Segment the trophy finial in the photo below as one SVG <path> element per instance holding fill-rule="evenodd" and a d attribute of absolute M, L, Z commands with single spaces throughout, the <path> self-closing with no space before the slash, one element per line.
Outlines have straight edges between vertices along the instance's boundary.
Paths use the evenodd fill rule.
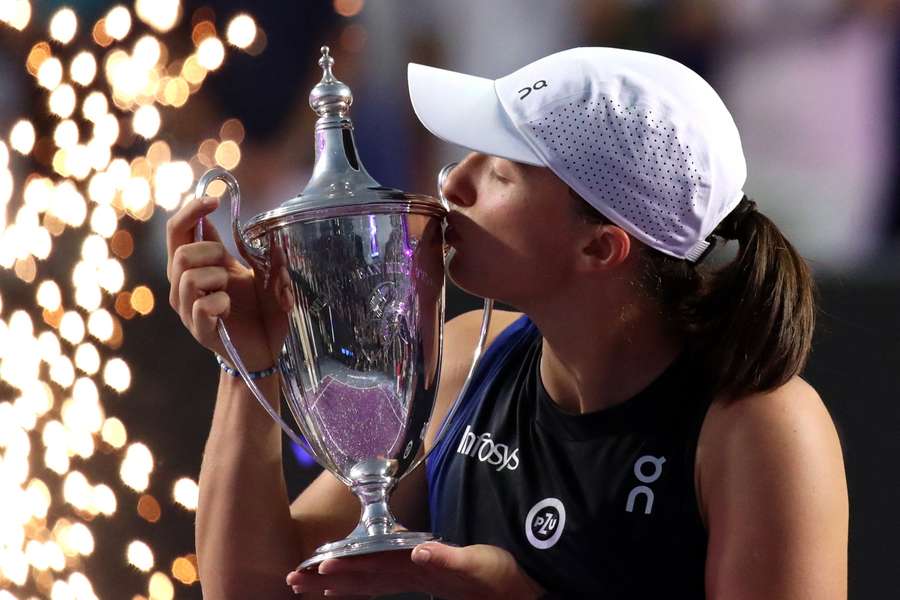
<path fill-rule="evenodd" d="M 323 69 L 323 75 L 320 81 L 312 90 L 309 97 L 309 103 L 312 109 L 321 117 L 335 116 L 340 117 L 346 116 L 353 101 L 352 92 L 348 86 L 335 78 L 332 71 L 334 60 L 330 53 L 330 47 L 322 46 L 320 50 L 322 55 L 318 62 L 319 66 Z"/>
<path fill-rule="evenodd" d="M 319 66 L 323 69 L 323 77 L 322 81 L 333 82 L 335 79 L 331 70 L 334 64 L 334 59 L 330 54 L 330 50 L 329 46 L 323 46 L 319 49 L 322 55 L 318 62 Z"/>

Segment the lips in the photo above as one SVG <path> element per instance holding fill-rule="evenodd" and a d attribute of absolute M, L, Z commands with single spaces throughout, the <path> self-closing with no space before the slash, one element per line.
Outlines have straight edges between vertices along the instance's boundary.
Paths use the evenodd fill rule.
<path fill-rule="evenodd" d="M 447 244 L 453 244 L 459 241 L 460 237 L 458 233 L 454 227 L 448 223 L 444 231 L 444 239 Z"/>
<path fill-rule="evenodd" d="M 453 244 L 461 240 L 459 232 L 459 221 L 462 217 L 453 211 L 446 216 L 446 226 L 444 230 L 444 239 L 447 244 Z"/>

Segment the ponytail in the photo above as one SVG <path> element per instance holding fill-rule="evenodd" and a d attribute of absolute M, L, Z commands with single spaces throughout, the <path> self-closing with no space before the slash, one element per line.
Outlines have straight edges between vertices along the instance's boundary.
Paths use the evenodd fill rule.
<path fill-rule="evenodd" d="M 815 288 L 809 267 L 770 219 L 755 209 L 755 204 L 745 197 L 737 208 L 722 221 L 713 235 L 738 241 L 737 256 L 727 264 L 709 269 L 653 251 L 646 252 L 644 285 L 662 302 L 664 312 L 686 339 L 688 348 L 713 392 L 733 398 L 777 388 L 803 370 L 810 352 L 815 320 Z"/>

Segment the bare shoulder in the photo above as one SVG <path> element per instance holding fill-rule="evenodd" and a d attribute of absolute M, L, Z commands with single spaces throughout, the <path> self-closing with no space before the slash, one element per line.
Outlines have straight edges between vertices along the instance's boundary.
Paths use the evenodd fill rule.
<path fill-rule="evenodd" d="M 450 350 L 454 352 L 464 349 L 456 347 L 470 342 L 473 349 L 478 339 L 481 329 L 483 310 L 473 310 L 461 314 L 448 321 L 445 325 L 445 344 L 452 344 Z M 485 344 L 486 348 L 499 334 L 520 317 L 523 313 L 503 310 L 493 310 L 491 314 L 491 321 Z"/>
<path fill-rule="evenodd" d="M 848 512 L 848 498 L 840 440 L 830 414 L 816 390 L 801 378 L 796 377 L 773 391 L 713 403 L 704 422 L 698 443 L 696 471 L 698 499 L 708 530 L 707 594 L 711 597 L 748 598 L 787 597 L 843 598 L 840 591 L 846 589 L 846 563 Z"/>
<path fill-rule="evenodd" d="M 442 372 L 440 386 L 450 391 L 457 388 L 462 384 L 471 364 L 473 354 L 480 336 L 482 322 L 483 310 L 474 310 L 459 315 L 445 324 Z M 490 324 L 484 346 L 485 351 L 499 334 L 520 317 L 523 313 L 499 310 L 493 310 L 491 316 Z"/>
<path fill-rule="evenodd" d="M 461 389 L 470 368 L 481 330 L 483 311 L 475 310 L 460 314 L 447 322 L 444 328 L 444 342 L 440 380 L 436 402 L 426 439 L 426 448 L 430 447 L 437 428 L 443 421 L 444 417 Z M 523 313 L 499 310 L 493 310 L 490 325 L 485 341 L 484 351 L 488 348 L 500 333 L 519 318 Z"/>
<path fill-rule="evenodd" d="M 714 454 L 724 459 L 721 450 L 762 451 L 773 453 L 821 450 L 840 452 L 840 444 L 833 421 L 823 401 L 815 389 L 800 377 L 794 377 L 784 385 L 770 392 L 754 394 L 731 400 L 718 400 L 712 404 L 704 422 L 700 442 L 718 449 Z"/>

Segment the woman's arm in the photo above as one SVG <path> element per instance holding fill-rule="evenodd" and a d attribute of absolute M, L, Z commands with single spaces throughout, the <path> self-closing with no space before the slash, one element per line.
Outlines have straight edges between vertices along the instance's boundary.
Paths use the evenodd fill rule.
<path fill-rule="evenodd" d="M 292 519 L 282 472 L 281 434 L 277 425 L 257 404 L 242 381 L 225 373 L 221 375 L 211 431 L 206 445 L 200 476 L 200 499 L 197 512 L 196 539 L 200 576 L 205 598 L 217 600 L 292 597 L 284 582 L 284 572 L 308 556 L 304 552 L 327 540 L 342 537 L 350 528 L 320 528 L 302 519 Z M 228 254 L 211 225 L 205 227 L 206 241 L 193 242 L 195 223 L 217 207 L 217 200 L 204 198 L 189 202 L 169 220 L 167 233 L 168 255 L 167 275 L 171 283 L 170 302 L 191 334 L 204 346 L 220 354 L 225 354 L 215 328 L 217 320 L 223 317 L 249 370 L 260 370 L 272 365 L 271 338 L 278 340 L 280 323 L 277 311 L 258 301 L 253 273 Z M 355 523 L 359 507 L 348 508 L 337 499 L 323 503 L 334 523 Z M 277 409 L 279 394 L 276 376 L 259 381 L 262 391 Z"/>
<path fill-rule="evenodd" d="M 305 537 L 292 519 L 282 469 L 281 438 L 280 430 L 271 418 L 259 407 L 242 380 L 222 373 L 211 430 L 206 444 L 199 481 L 200 494 L 196 521 L 196 546 L 204 597 L 210 599 L 251 598 L 288 598 L 293 596 L 284 584 L 283 572 L 295 566 L 303 557 L 300 550 Z M 276 376 L 258 382 L 268 398 L 279 399 Z"/>
<path fill-rule="evenodd" d="M 714 403 L 706 419 L 698 446 L 697 467 L 700 504 L 710 533 L 705 588 L 710 599 L 757 600 L 801 599 L 834 600 L 847 598 L 848 497 L 840 442 L 833 423 L 816 390 L 797 377 L 772 393 L 751 396 L 729 403 Z"/>

